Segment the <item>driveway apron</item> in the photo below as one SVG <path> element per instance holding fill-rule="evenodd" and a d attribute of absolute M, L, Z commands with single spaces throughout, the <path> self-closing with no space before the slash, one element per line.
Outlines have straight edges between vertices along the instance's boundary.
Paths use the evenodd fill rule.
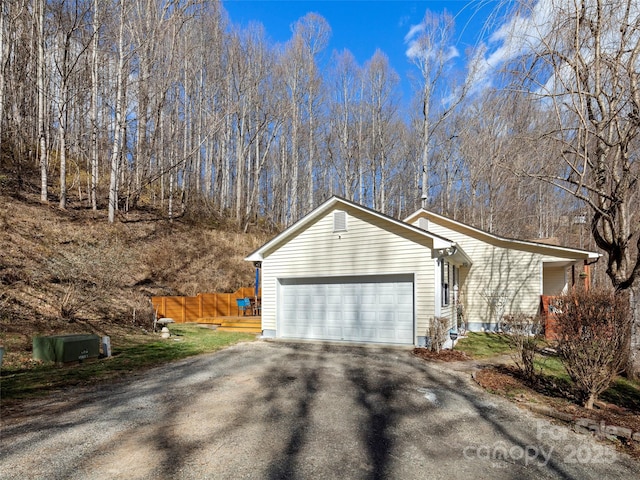
<path fill-rule="evenodd" d="M 51 479 L 170 479 L 302 479 L 311 478 L 374 479 L 535 479 L 548 478 L 593 479 L 637 478 L 640 473 L 639 463 L 594 438 L 551 423 L 479 388 L 467 372 L 454 371 L 445 363 L 428 363 L 412 356 L 408 349 L 332 345 L 307 343 L 253 342 L 159 367 L 112 384 L 57 393 L 48 398 L 29 403 L 28 415 L 3 417 L 0 434 L 0 479 L 46 478 Z"/>

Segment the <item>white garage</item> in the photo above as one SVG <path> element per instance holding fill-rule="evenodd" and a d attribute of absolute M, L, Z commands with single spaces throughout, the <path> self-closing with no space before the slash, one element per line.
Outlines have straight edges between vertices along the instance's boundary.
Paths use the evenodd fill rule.
<path fill-rule="evenodd" d="M 452 241 L 344 199 L 333 197 L 245 258 L 261 268 L 261 318 L 263 338 L 278 338 L 404 345 L 424 345 L 430 320 L 435 316 L 449 314 L 448 310 L 440 305 L 440 295 L 436 289 L 439 259 L 448 252 L 458 251 Z"/>
<path fill-rule="evenodd" d="M 279 279 L 278 292 L 279 301 L 277 327 L 280 337 L 287 338 L 412 345 L 414 341 L 414 280 L 412 275 L 381 276 Z"/>

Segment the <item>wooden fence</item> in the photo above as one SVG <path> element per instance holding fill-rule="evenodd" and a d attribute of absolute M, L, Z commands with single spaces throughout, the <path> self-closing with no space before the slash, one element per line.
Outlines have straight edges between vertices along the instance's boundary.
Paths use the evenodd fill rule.
<path fill-rule="evenodd" d="M 240 298 L 250 297 L 254 297 L 254 287 L 243 287 L 233 293 L 209 293 L 199 294 L 194 297 L 181 296 L 163 297 L 151 297 L 153 307 L 158 319 L 163 318 L 171 318 L 178 323 L 193 322 L 220 317 L 224 317 L 235 316 L 239 314 L 236 300 Z"/>
<path fill-rule="evenodd" d="M 558 339 L 557 332 L 557 318 L 555 314 L 559 307 L 556 304 L 558 296 L 553 296 L 541 295 L 541 312 L 544 322 L 545 339 L 548 341 L 554 341 Z"/>

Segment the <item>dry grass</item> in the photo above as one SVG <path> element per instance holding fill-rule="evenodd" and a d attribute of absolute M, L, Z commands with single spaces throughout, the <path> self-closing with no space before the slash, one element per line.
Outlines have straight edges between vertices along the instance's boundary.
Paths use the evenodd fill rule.
<path fill-rule="evenodd" d="M 199 292 L 234 291 L 239 287 L 252 285 L 254 274 L 253 266 L 242 259 L 269 238 L 266 234 L 242 234 L 214 229 L 201 223 L 197 225 L 159 219 L 155 212 L 136 212 L 123 217 L 114 225 L 107 224 L 105 211 L 94 212 L 85 208 L 71 208 L 63 212 L 52 205 L 41 205 L 35 196 L 12 196 L 0 192 L 0 344 L 6 348 L 4 363 L 29 362 L 32 336 L 42 334 L 77 333 L 96 333 L 124 339 L 128 335 L 144 334 L 150 328 L 152 311 L 149 298 L 154 295 L 193 295 Z"/>
<path fill-rule="evenodd" d="M 608 401 L 597 401 L 594 409 L 586 409 L 575 402 L 576 398 L 571 394 L 569 385 L 552 376 L 539 378 L 535 384 L 524 378 L 520 371 L 513 366 L 493 365 L 482 369 L 476 372 L 475 379 L 479 385 L 492 393 L 503 396 L 520 404 L 525 408 L 530 408 L 539 412 L 541 407 L 547 407 L 553 411 L 564 414 L 566 418 L 572 418 L 567 424 L 573 428 L 577 419 L 589 418 L 599 424 L 615 426 L 627 428 L 634 432 L 640 432 L 640 412 L 638 408 L 638 390 L 636 385 L 624 379 L 618 379 L 615 384 L 608 392 Z M 638 442 L 625 440 L 623 441 L 615 440 L 614 445 L 621 450 L 635 457 L 640 459 L 640 446 Z"/>

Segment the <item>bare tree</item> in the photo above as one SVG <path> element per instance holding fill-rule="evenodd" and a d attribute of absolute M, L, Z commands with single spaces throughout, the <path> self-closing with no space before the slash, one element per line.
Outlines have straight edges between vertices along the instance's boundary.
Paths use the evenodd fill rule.
<path fill-rule="evenodd" d="M 611 291 L 601 290 L 577 290 L 560 297 L 561 310 L 557 314 L 558 352 L 569 375 L 576 385 L 580 397 L 586 408 L 591 409 L 599 394 L 607 389 L 617 374 L 621 373 L 626 365 L 629 349 L 628 344 L 632 322 L 629 310 L 629 302 L 625 295 L 620 294 L 616 295 Z"/>
<path fill-rule="evenodd" d="M 300 37 L 306 51 L 309 73 L 309 84 L 306 105 L 307 109 L 308 135 L 307 188 L 307 210 L 312 210 L 314 206 L 314 168 L 316 136 L 316 122 L 318 115 L 320 80 L 316 62 L 317 55 L 326 48 L 331 34 L 331 29 L 326 19 L 316 13 L 308 13 L 293 25 L 294 36 Z"/>
<path fill-rule="evenodd" d="M 309 78 L 308 65 L 308 54 L 304 46 L 302 37 L 295 35 L 287 45 L 282 57 L 280 65 L 283 82 L 286 87 L 286 93 L 289 103 L 288 109 L 289 151 L 288 160 L 290 175 L 290 182 L 285 183 L 289 188 L 285 195 L 287 199 L 287 223 L 291 223 L 300 217 L 299 210 L 301 193 L 300 178 L 302 132 L 303 124 L 303 109 L 306 102 L 305 98 L 308 93 Z"/>
<path fill-rule="evenodd" d="M 591 229 L 597 246 L 607 253 L 607 272 L 615 289 L 624 290 L 632 286 L 640 271 L 640 225 L 636 218 L 639 195 L 638 177 L 640 170 L 636 152 L 640 142 L 640 79 L 637 72 L 640 67 L 640 8 L 635 0 L 577 0 L 573 2 L 549 0 L 543 5 L 537 4 L 520 12 L 519 16 L 537 34 L 528 42 L 527 55 L 521 56 L 519 84 L 546 107 L 552 123 L 541 139 L 558 142 L 562 147 L 559 161 L 528 173 L 570 193 L 585 203 L 592 211 Z M 549 15 L 541 18 L 539 9 L 549 7 Z M 514 31 L 513 36 L 523 44 L 523 39 Z"/>
<path fill-rule="evenodd" d="M 72 89 L 73 77 L 77 72 L 79 63 L 90 44 L 90 39 L 83 38 L 83 31 L 86 26 L 87 16 L 92 6 L 90 2 L 82 2 L 78 0 L 69 5 L 63 0 L 59 1 L 54 5 L 58 31 L 56 37 L 57 48 L 53 58 L 53 63 L 57 74 L 56 79 L 57 83 L 55 91 L 55 97 L 57 109 L 59 160 L 59 207 L 65 210 L 67 203 L 67 150 L 69 123 L 69 112 L 72 106 L 73 94 Z"/>
<path fill-rule="evenodd" d="M 468 92 L 468 83 L 463 84 L 460 88 L 447 88 L 451 81 L 450 71 L 452 60 L 460 54 L 451 42 L 454 30 L 454 19 L 449 13 L 437 14 L 427 11 L 423 20 L 419 25 L 413 27 L 406 37 L 409 47 L 406 54 L 418 68 L 421 77 L 418 81 L 418 101 L 420 105 L 420 120 L 422 187 L 421 199 L 423 208 L 427 208 L 429 203 L 429 192 L 430 150 L 434 131 L 462 101 Z M 438 106 L 433 105 L 437 98 L 441 101 Z"/>
<path fill-rule="evenodd" d="M 7 28 L 6 24 L 10 22 L 6 20 L 9 14 L 8 2 L 4 0 L 0 0 L 0 151 L 2 151 L 2 141 L 4 117 L 5 93 L 5 69 L 9 56 L 9 42 L 7 41 L 5 32 Z"/>
<path fill-rule="evenodd" d="M 329 157 L 333 164 L 334 174 L 338 180 L 338 191 L 349 200 L 354 200 L 357 194 L 358 168 L 359 150 L 356 121 L 356 114 L 357 106 L 362 100 L 359 96 L 359 88 L 362 72 L 351 52 L 347 50 L 333 55 L 331 78 L 332 83 L 330 90 L 332 94 L 329 100 L 330 119 L 331 125 L 330 140 L 337 145 L 329 147 Z"/>
<path fill-rule="evenodd" d="M 118 184 L 120 168 L 120 157 L 122 146 L 122 137 L 124 129 L 125 117 L 125 98 L 124 94 L 125 68 L 125 48 L 124 27 L 127 7 L 126 0 L 120 0 L 118 32 L 118 61 L 116 73 L 116 90 L 115 111 L 114 132 L 110 163 L 109 203 L 108 204 L 108 222 L 112 224 L 115 220 L 115 215 L 118 205 Z"/>
<path fill-rule="evenodd" d="M 541 338 L 543 322 L 541 317 L 531 317 L 527 315 L 517 313 L 505 315 L 502 320 L 502 324 L 507 332 L 506 339 L 509 346 L 513 351 L 512 356 L 516 366 L 528 381 L 534 381 L 536 376 L 535 365 L 534 361 Z"/>
<path fill-rule="evenodd" d="M 293 25 L 291 41 L 284 45 L 270 45 L 262 26 L 231 26 L 220 1 L 120 0 L 105 2 L 94 0 L 18 0 L 3 3 L 1 46 L 4 76 L 0 80 L 3 152 L 7 155 L 10 142 L 19 137 L 21 147 L 12 152 L 13 158 L 39 157 L 41 169 L 41 194 L 44 201 L 53 185 L 51 169 L 62 155 L 60 183 L 64 201 L 65 182 L 83 177 L 92 208 L 98 208 L 108 190 L 111 222 L 120 201 L 127 210 L 145 201 L 170 210 L 170 216 L 206 205 L 216 215 L 233 217 L 237 225 L 246 229 L 265 214 L 271 224 L 284 225 L 296 220 L 319 200 L 336 193 L 400 217 L 419 205 L 420 183 L 432 207 L 498 233 L 519 236 L 527 222 L 503 221 L 515 211 L 531 216 L 541 212 L 538 232 L 554 230 L 549 207 L 556 198 L 545 189 L 534 189 L 508 175 L 503 159 L 513 159 L 512 165 L 520 165 L 525 157 L 516 145 L 525 143 L 515 119 L 532 116 L 519 109 L 504 111 L 489 96 L 476 103 L 459 102 L 469 85 L 454 78 L 451 17 L 430 15 L 411 35 L 411 57 L 418 66 L 421 78 L 411 125 L 400 113 L 396 75 L 380 51 L 362 69 L 348 53 L 333 56 L 331 78 L 322 74 L 320 56 L 331 30 L 319 15 L 308 14 Z M 539 156 L 548 158 L 554 151 L 546 148 Z"/>
<path fill-rule="evenodd" d="M 284 120 L 275 103 L 275 89 L 273 80 L 274 56 L 269 50 L 265 38 L 265 32 L 259 28 L 252 37 L 252 58 L 250 74 L 253 87 L 250 91 L 250 99 L 251 113 L 249 118 L 248 127 L 250 135 L 252 151 L 248 157 L 246 202 L 243 230 L 247 232 L 250 222 L 256 222 L 259 210 L 258 201 L 263 185 L 263 173 L 269 159 L 275 139 L 279 134 Z"/>
<path fill-rule="evenodd" d="M 512 29 L 507 36 L 507 49 L 516 53 L 517 64 L 509 69 L 518 73 L 515 88 L 525 90 L 548 115 L 549 126 L 539 137 L 541 142 L 553 141 L 559 145 L 557 160 L 535 169 L 524 169 L 525 174 L 549 183 L 581 200 L 591 211 L 591 232 L 596 245 L 606 253 L 607 274 L 615 290 L 620 292 L 633 287 L 640 272 L 640 224 L 636 215 L 640 189 L 638 183 L 640 170 L 637 153 L 640 143 L 640 79 L 637 72 L 640 67 L 640 9 L 636 0 L 549 0 L 532 4 L 522 4 L 511 23 Z M 634 371 L 640 369 L 640 352 L 633 350 L 631 354 Z"/>
<path fill-rule="evenodd" d="M 371 192 L 372 207 L 384 213 L 387 205 L 387 186 L 390 170 L 392 152 L 396 139 L 392 126 L 397 118 L 397 108 L 398 100 L 395 94 L 399 79 L 397 73 L 390 67 L 388 57 L 377 49 L 371 59 L 365 64 L 363 76 L 366 90 L 365 105 L 367 112 L 369 134 L 368 155 L 370 173 L 368 186 Z"/>
<path fill-rule="evenodd" d="M 26 0 L 16 1 L 0 0 L 0 152 L 4 152 L 3 136 L 7 134 L 7 127 L 11 127 L 7 117 L 10 109 L 8 100 L 9 90 L 12 86 L 8 80 L 18 68 L 16 64 L 16 59 L 21 56 L 17 54 L 17 50 L 20 46 L 17 38 L 20 25 L 24 25 L 19 20 L 27 17 L 28 5 Z M 20 62 L 24 61 L 27 58 L 21 58 Z"/>
<path fill-rule="evenodd" d="M 471 170 L 471 164 L 467 170 L 465 163 L 465 158 L 462 153 L 463 138 L 469 138 L 463 134 L 469 129 L 463 116 L 455 114 L 448 117 L 432 135 L 433 142 L 432 165 L 430 176 L 430 186 L 434 191 L 432 195 L 432 208 L 436 209 L 446 216 L 455 217 L 457 208 L 461 201 L 462 190 L 458 187 L 465 179 L 465 174 Z M 416 185 L 413 191 L 413 196 L 418 190 Z M 470 204 L 475 200 L 470 197 Z M 413 170 L 419 171 L 414 165 Z"/>
<path fill-rule="evenodd" d="M 89 193 L 91 205 L 93 210 L 97 210 L 98 201 L 97 194 L 99 175 L 99 151 L 98 147 L 99 141 L 98 108 L 99 96 L 99 67 L 100 57 L 99 48 L 100 30 L 102 19 L 100 8 L 99 0 L 93 0 L 92 38 L 91 51 L 91 99 L 90 118 L 91 140 L 90 169 L 90 180 Z"/>
<path fill-rule="evenodd" d="M 37 33 L 36 38 L 38 54 L 37 67 L 37 89 L 38 101 L 37 99 L 38 111 L 37 125 L 38 133 L 39 161 L 41 182 L 40 195 L 40 199 L 43 203 L 48 201 L 48 157 L 46 137 L 45 110 L 46 110 L 45 99 L 45 16 L 45 0 L 36 0 L 35 24 Z"/>

